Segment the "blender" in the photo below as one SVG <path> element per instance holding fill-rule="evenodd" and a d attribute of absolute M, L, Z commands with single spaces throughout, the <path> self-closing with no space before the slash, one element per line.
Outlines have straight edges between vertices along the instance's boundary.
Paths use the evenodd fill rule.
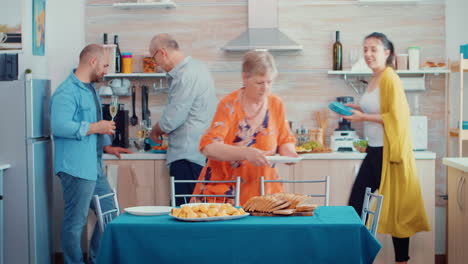
<path fill-rule="evenodd" d="M 358 139 L 356 132 L 351 126 L 351 122 L 341 117 L 339 119 L 338 126 L 333 133 L 331 137 L 331 147 L 332 151 L 337 152 L 349 152 L 356 151 L 353 145 L 353 142 Z M 350 96 L 342 96 L 335 99 L 339 102 L 343 104 L 352 103 L 354 102 L 354 98 Z"/>

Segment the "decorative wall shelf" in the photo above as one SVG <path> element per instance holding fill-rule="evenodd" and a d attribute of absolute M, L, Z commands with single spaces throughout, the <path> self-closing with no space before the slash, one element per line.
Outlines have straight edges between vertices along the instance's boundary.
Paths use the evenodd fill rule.
<path fill-rule="evenodd" d="M 450 73 L 448 69 L 422 69 L 420 70 L 397 70 L 396 73 L 400 75 L 411 75 L 420 74 L 418 75 L 425 74 L 434 74 L 434 75 Z M 329 76 L 330 75 L 361 75 L 359 76 L 366 75 L 372 75 L 372 71 L 366 72 L 359 72 L 347 70 L 341 71 L 335 71 L 332 70 L 328 71 Z"/>
<path fill-rule="evenodd" d="M 166 73 L 110 73 L 112 74 L 108 74 L 104 75 L 104 78 L 164 78 L 166 77 Z"/>
<path fill-rule="evenodd" d="M 397 70 L 396 72 L 401 78 L 404 83 L 405 91 L 421 91 L 425 90 L 424 85 L 425 78 L 426 74 L 431 74 L 435 75 L 444 74 L 448 74 L 450 71 L 447 69 L 442 69 L 438 68 L 436 69 L 407 70 Z M 348 70 L 340 71 L 335 71 L 331 70 L 327 72 L 330 75 L 342 75 L 345 82 L 354 89 L 357 94 L 363 93 L 365 89 L 362 81 L 359 77 L 365 78 L 373 74 L 371 71 L 366 71 L 360 72 Z"/>
<path fill-rule="evenodd" d="M 360 4 L 406 4 L 404 3 L 412 4 L 421 2 L 421 0 L 358 0 L 356 1 Z"/>
<path fill-rule="evenodd" d="M 171 1 L 158 1 L 156 2 L 131 2 L 113 3 L 112 6 L 117 8 L 128 9 L 138 9 L 157 8 L 167 8 L 167 9 L 176 7 L 175 3 Z"/>
<path fill-rule="evenodd" d="M 19 49 L 3 49 L 5 50 L 0 49 L 0 54 L 14 54 L 12 53 L 22 54 L 23 52 L 23 50 Z"/>

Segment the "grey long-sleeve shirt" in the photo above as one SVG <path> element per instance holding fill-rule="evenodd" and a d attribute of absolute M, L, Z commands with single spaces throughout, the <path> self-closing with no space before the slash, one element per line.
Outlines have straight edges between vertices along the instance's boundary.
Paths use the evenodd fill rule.
<path fill-rule="evenodd" d="M 185 159 L 198 164 L 204 166 L 207 158 L 199 152 L 199 141 L 201 136 L 210 125 L 213 116 L 216 109 L 217 101 L 213 79 L 209 70 L 206 65 L 188 56 L 180 63 L 173 68 L 168 74 L 169 91 L 166 106 L 159 121 L 160 128 L 169 135 L 169 145 L 166 163 L 168 165 L 172 162 L 183 159 Z"/>

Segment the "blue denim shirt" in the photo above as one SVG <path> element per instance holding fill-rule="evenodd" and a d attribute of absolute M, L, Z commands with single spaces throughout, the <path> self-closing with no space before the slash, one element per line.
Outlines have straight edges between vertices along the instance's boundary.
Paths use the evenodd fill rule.
<path fill-rule="evenodd" d="M 93 84 L 94 89 L 90 89 L 76 77 L 73 70 L 69 76 L 55 91 L 52 96 L 50 105 L 51 119 L 51 126 L 54 143 L 54 173 L 64 172 L 73 176 L 89 180 L 96 180 L 99 174 L 103 174 L 102 167 L 102 157 L 103 147 L 111 144 L 110 138 L 106 135 L 94 134 L 86 135 L 89 129 L 90 124 L 98 121 L 97 111 L 101 101 Z M 97 96 L 99 105 L 96 105 L 93 93 Z"/>
<path fill-rule="evenodd" d="M 201 136 L 210 125 L 216 108 L 217 102 L 213 79 L 209 70 L 203 63 L 195 60 L 188 56 L 168 73 L 169 90 L 166 105 L 159 123 L 161 130 L 168 134 L 169 138 L 169 144 L 166 163 L 168 165 L 172 162 L 183 159 L 185 159 L 198 164 L 204 166 L 207 158 L 199 152 L 199 141 Z"/>

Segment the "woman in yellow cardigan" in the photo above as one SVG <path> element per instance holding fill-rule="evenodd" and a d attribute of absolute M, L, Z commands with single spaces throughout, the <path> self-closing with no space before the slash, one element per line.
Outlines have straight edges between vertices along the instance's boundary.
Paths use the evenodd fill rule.
<path fill-rule="evenodd" d="M 400 79 L 393 69 L 394 51 L 393 45 L 384 34 L 374 32 L 366 37 L 364 41 L 364 58 L 367 64 L 372 69 L 373 74 L 366 91 L 362 97 L 359 104 L 347 104 L 354 109 L 351 116 L 342 117 L 353 122 L 364 122 L 364 131 L 368 139 L 367 154 L 362 164 L 352 189 L 349 202 L 356 210 L 359 215 L 361 214 L 364 195 L 366 187 L 371 187 L 373 191 L 377 190 L 384 196 L 379 223 L 378 232 L 392 235 L 395 252 L 395 259 L 397 263 L 406 263 L 409 259 L 409 237 L 420 231 L 429 231 L 430 229 L 425 211 L 416 170 L 409 127 L 409 108 Z"/>

